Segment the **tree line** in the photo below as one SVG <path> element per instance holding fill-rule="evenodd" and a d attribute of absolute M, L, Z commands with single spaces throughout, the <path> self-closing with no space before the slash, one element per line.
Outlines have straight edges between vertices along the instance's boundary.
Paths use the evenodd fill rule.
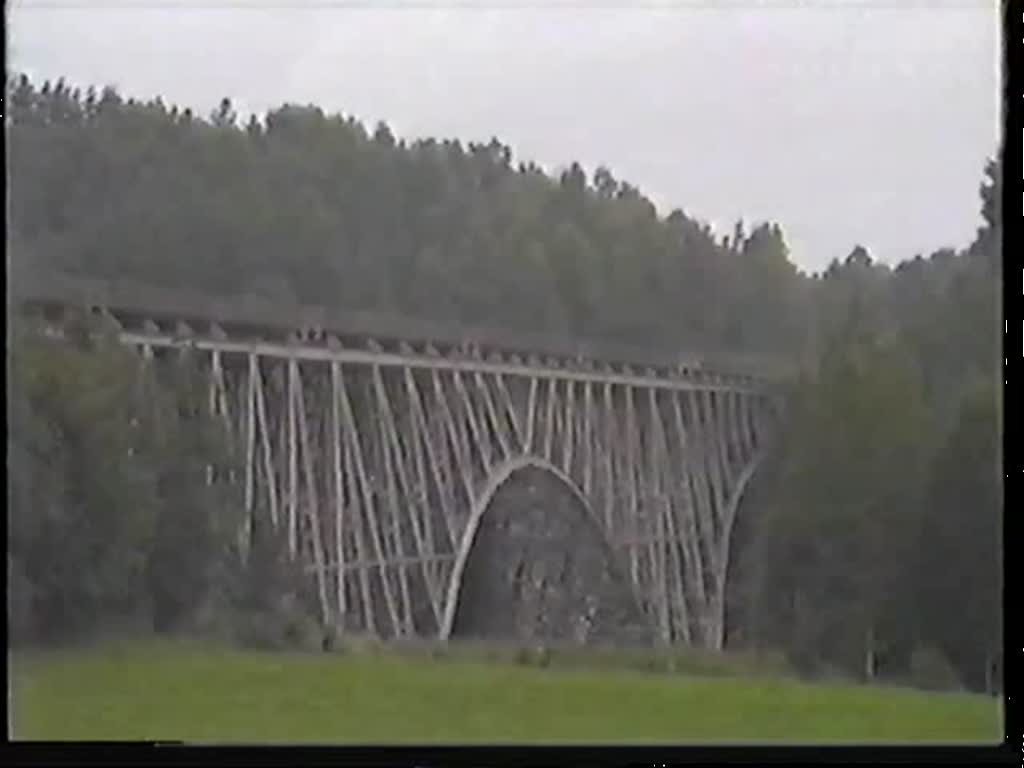
<path fill-rule="evenodd" d="M 737 226 L 725 237 L 678 209 L 662 217 L 638 189 L 601 166 L 588 175 L 576 162 L 554 175 L 514 157 L 503 143 L 397 139 L 383 122 L 370 130 L 353 117 L 290 104 L 240 124 L 228 99 L 206 118 L 164 103 L 123 98 L 114 88 L 82 89 L 15 76 L 8 81 L 9 261 L 99 278 L 124 277 L 170 288 L 401 314 L 447 325 L 492 326 L 565 338 L 590 338 L 657 349 L 708 350 L 798 363 L 787 424 L 736 535 L 740 556 L 732 578 L 730 643 L 783 648 L 800 665 L 871 677 L 908 675 L 915 666 L 946 666 L 949 677 L 976 689 L 989 685 L 1001 645 L 1001 388 L 999 384 L 1002 158 L 987 164 L 981 189 L 981 225 L 971 246 L 907 259 L 892 269 L 858 246 L 819 275 L 804 275 L 790 260 L 783 229 L 773 222 Z M 109 404 L 127 402 L 128 362 L 106 364 L 27 334 L 11 366 L 23 394 L 10 397 L 12 464 L 12 541 L 8 564 L 36 597 L 24 603 L 42 619 L 79 605 L 131 605 L 169 625 L 219 579 L 185 589 L 195 599 L 159 598 L 161 580 L 185 567 L 175 557 L 234 550 L 223 532 L 208 532 L 209 548 L 175 543 L 181 514 L 212 526 L 233 503 L 209 493 L 231 491 L 199 474 L 218 462 L 193 446 L 153 438 L 156 423 L 189 441 L 182 417 L 118 416 Z M 132 462 L 96 465 L 103 442 Z M 145 406 L 182 396 L 172 380 Z M 109 565 L 104 546 L 142 553 Z M 116 589 L 145 582 L 150 592 L 115 598 Z M 203 554 L 212 563 L 231 563 L 233 555 Z M 92 590 L 92 602 L 59 589 Z M 51 560 L 39 559 L 32 547 L 50 548 Z M 68 572 L 96 574 L 76 582 Z"/>
<path fill-rule="evenodd" d="M 765 223 L 717 241 L 709 227 L 677 211 L 662 219 L 639 190 L 600 167 L 589 178 L 575 162 L 556 179 L 532 163 L 513 164 L 511 150 L 494 139 L 488 144 L 427 140 L 405 143 L 381 123 L 371 132 L 352 117 L 324 114 L 319 108 L 286 105 L 240 127 L 227 100 L 207 120 L 159 101 L 125 101 L 112 89 L 77 91 L 60 82 L 37 89 L 22 77 L 10 86 L 11 183 L 19 191 L 12 198 L 9 236 L 27 259 L 74 273 L 133 278 L 220 294 L 251 293 L 300 303 L 388 312 L 455 325 L 484 325 L 552 335 L 591 337 L 630 344 L 757 351 L 761 356 L 780 355 L 800 344 L 800 285 L 779 226 Z"/>
<path fill-rule="evenodd" d="M 746 630 L 754 643 L 785 647 L 802 667 L 828 667 L 867 677 L 901 677 L 913 672 L 981 690 L 1000 686 L 1002 647 L 1002 392 L 999 359 L 1001 320 L 1002 159 L 988 163 L 981 189 L 982 224 L 969 248 L 905 261 L 893 269 L 874 264 L 863 249 L 856 249 L 843 264 L 834 264 L 816 283 L 816 354 L 791 389 L 789 422 L 758 495 L 760 507 L 751 515 L 742 553 L 748 564 L 737 588 Z"/>
<path fill-rule="evenodd" d="M 284 642 L 286 633 L 308 641 L 314 601 L 298 567 L 286 560 L 284 540 L 255 521 L 251 537 L 241 537 L 244 505 L 238 449 L 223 422 L 209 415 L 206 384 L 189 352 L 170 359 L 142 358 L 121 344 L 103 322 L 83 313 L 67 320 L 62 338 L 41 333 L 38 321 L 13 314 L 8 345 L 11 375 L 8 380 L 8 631 L 12 643 L 66 642 L 112 631 L 203 632 L 266 645 Z"/>

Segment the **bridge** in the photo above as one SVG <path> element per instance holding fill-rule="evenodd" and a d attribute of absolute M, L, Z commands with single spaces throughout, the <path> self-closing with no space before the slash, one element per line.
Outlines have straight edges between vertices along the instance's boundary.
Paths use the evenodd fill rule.
<path fill-rule="evenodd" d="M 246 516 L 240 544 L 248 548 L 254 520 L 266 520 L 286 537 L 289 554 L 308 568 L 323 620 L 345 632 L 367 632 L 384 638 L 473 636 L 538 641 L 678 643 L 721 649 L 725 630 L 725 594 L 731 538 L 741 498 L 768 445 L 781 405 L 774 380 L 719 361 L 640 356 L 631 350 L 488 332 L 451 332 L 419 323 L 308 307 L 290 307 L 263 300 L 174 295 L 145 285 L 38 273 L 12 279 L 14 301 L 58 332 L 70 311 L 86 309 L 105 318 L 123 342 L 139 349 L 146 364 L 180 354 L 190 354 L 206 378 L 211 412 L 222 421 L 239 453 Z"/>

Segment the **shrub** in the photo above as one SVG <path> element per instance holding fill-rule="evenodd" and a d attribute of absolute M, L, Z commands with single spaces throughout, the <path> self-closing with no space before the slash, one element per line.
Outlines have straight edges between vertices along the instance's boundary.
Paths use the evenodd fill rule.
<path fill-rule="evenodd" d="M 264 611 L 238 611 L 234 617 L 234 640 L 243 647 L 260 650 L 278 650 L 284 648 L 286 644 L 283 628 L 277 616 L 270 612 Z"/>
<path fill-rule="evenodd" d="M 517 665 L 528 666 L 532 663 L 532 656 L 530 648 L 526 647 L 522 647 L 517 649 L 516 650 L 513 659 Z"/>
<path fill-rule="evenodd" d="M 953 690 L 961 687 L 959 677 L 955 669 L 943 653 L 934 647 L 916 648 L 911 655 L 910 662 L 910 669 L 911 681 L 915 686 L 928 690 Z"/>
<path fill-rule="evenodd" d="M 230 612 L 230 622 L 233 629 L 233 640 L 244 647 L 263 650 L 289 650 L 322 651 L 325 645 L 325 630 L 317 620 L 290 601 L 280 601 L 277 605 L 264 609 L 236 609 Z"/>
<path fill-rule="evenodd" d="M 361 654 L 372 653 L 378 650 L 381 644 L 379 640 L 371 634 L 366 632 L 348 632 L 341 630 L 335 630 L 334 648 L 339 652 Z"/>
<path fill-rule="evenodd" d="M 535 664 L 539 667 L 543 668 L 549 666 L 551 659 L 551 652 L 546 646 L 541 645 L 534 649 L 533 657 Z"/>
<path fill-rule="evenodd" d="M 319 622 L 308 615 L 303 613 L 295 613 L 282 618 L 283 628 L 282 632 L 285 644 L 289 648 L 307 651 L 319 651 L 323 649 L 323 642 L 324 634 Z"/>
<path fill-rule="evenodd" d="M 8 625 L 8 634 L 10 643 L 15 644 L 31 638 L 33 629 L 32 603 L 33 593 L 33 585 L 26 575 L 18 559 L 8 554 L 7 562 L 8 572 L 8 591 L 7 595 Z"/>

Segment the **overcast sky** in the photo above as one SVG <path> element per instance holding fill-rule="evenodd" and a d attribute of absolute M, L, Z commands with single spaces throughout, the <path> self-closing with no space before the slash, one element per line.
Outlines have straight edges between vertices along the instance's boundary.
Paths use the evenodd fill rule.
<path fill-rule="evenodd" d="M 19 0 L 8 17 L 9 67 L 40 79 L 64 76 L 76 85 L 115 84 L 127 96 L 163 99 L 207 113 L 225 95 L 242 111 L 263 112 L 284 102 L 313 103 L 372 122 L 384 118 L 400 136 L 486 141 L 493 135 L 512 147 L 515 159 L 534 160 L 553 171 L 577 159 L 589 173 L 600 163 L 640 188 L 665 214 L 675 206 L 728 232 L 736 219 L 779 221 L 799 266 L 816 271 L 860 242 L 888 263 L 970 241 L 979 222 L 978 188 L 986 158 L 994 154 L 1000 136 L 1000 31 L 995 0 L 760 2 L 580 3 L 492 3 L 487 10 L 450 2 L 429 8 L 363 6 L 342 2 L 246 3 L 122 0 L 78 9 L 76 0 Z"/>

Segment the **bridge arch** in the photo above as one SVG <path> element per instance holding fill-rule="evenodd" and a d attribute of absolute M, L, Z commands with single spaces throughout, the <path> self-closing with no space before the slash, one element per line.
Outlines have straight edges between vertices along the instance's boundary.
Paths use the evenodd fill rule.
<path fill-rule="evenodd" d="M 618 559 L 601 526 L 592 513 L 587 499 L 568 475 L 546 460 L 528 455 L 523 455 L 504 462 L 492 472 L 486 485 L 473 504 L 468 522 L 459 547 L 448 585 L 440 637 L 441 641 L 448 641 L 456 627 L 456 620 L 465 597 L 467 570 L 473 555 L 481 545 L 482 533 L 503 489 L 508 488 L 513 480 L 528 473 L 534 472 L 553 481 L 571 502 L 573 522 L 579 526 L 592 551 L 591 562 L 598 556 L 613 587 L 619 614 L 629 622 L 633 635 L 647 640 L 653 630 L 641 609 L 634 587 L 618 563 Z M 566 557 L 571 553 L 566 547 Z"/>
<path fill-rule="evenodd" d="M 732 535 L 740 506 L 744 499 L 749 485 L 763 462 L 765 453 L 761 451 L 754 455 L 743 468 L 736 480 L 726 502 L 724 519 L 726 523 L 723 541 L 724 550 L 727 554 L 731 551 Z"/>
<path fill-rule="evenodd" d="M 727 501 L 725 518 L 726 524 L 723 536 L 724 574 L 719 603 L 716 607 L 715 626 L 716 630 L 712 639 L 712 647 L 718 650 L 725 648 L 727 636 L 732 630 L 729 606 L 729 599 L 739 563 L 737 555 L 736 532 L 740 508 L 746 498 L 749 487 L 765 463 L 767 453 L 765 449 L 761 449 L 746 464 L 737 479 Z"/>

